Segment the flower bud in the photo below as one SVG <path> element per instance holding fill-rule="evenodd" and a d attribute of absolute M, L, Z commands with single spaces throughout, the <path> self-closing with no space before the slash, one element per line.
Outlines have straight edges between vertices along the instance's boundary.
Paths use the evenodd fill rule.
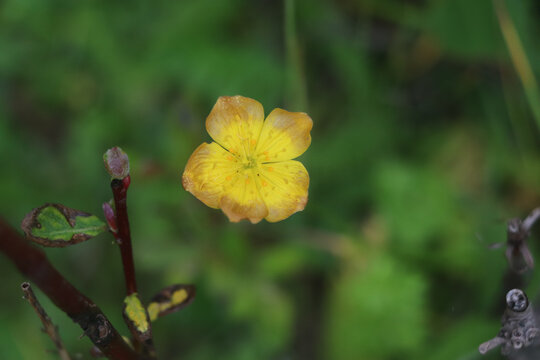
<path fill-rule="evenodd" d="M 129 175 L 129 160 L 127 154 L 119 147 L 113 147 L 105 152 L 103 158 L 106 170 L 110 174 L 113 179 L 117 179 L 122 180 Z"/>

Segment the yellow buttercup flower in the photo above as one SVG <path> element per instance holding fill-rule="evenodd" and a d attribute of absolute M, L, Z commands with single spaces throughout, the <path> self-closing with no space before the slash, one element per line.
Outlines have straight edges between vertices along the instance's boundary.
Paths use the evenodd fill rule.
<path fill-rule="evenodd" d="M 264 119 L 263 107 L 258 101 L 240 96 L 220 97 L 206 120 L 206 129 L 215 142 L 201 144 L 194 152 L 189 159 L 182 178 L 183 187 L 208 206 L 214 208 L 221 208 L 231 221 L 236 222 L 248 218 L 253 224 L 264 218 L 270 222 L 280 221 L 305 208 L 308 197 L 309 176 L 304 166 L 293 159 L 299 156 L 309 147 L 311 140 L 312 119 L 306 113 L 290 112 L 276 108 Z"/>

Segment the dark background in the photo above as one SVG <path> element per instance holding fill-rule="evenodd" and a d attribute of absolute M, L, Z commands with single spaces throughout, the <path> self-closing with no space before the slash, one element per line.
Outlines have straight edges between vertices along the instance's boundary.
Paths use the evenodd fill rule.
<path fill-rule="evenodd" d="M 26 213 L 46 202 L 57 202 L 101 216 L 101 204 L 112 198 L 101 154 L 117 144 L 131 157 L 132 182 L 128 199 L 140 292 L 145 302 L 161 288 L 173 283 L 195 283 L 199 291 L 194 304 L 153 324 L 155 341 L 161 359 L 333 359 L 430 359 L 480 359 L 476 346 L 498 333 L 504 292 L 502 277 L 507 267 L 502 249 L 490 250 L 487 245 L 505 240 L 505 220 L 524 216 L 540 203 L 540 153 L 539 148 L 540 100 L 535 79 L 516 72 L 491 0 L 368 0 L 364 1 L 264 0 L 102 1 L 4 0 L 0 4 L 0 214 L 17 228 Z M 275 107 L 307 112 L 314 120 L 312 147 L 299 158 L 311 174 L 310 199 L 305 210 L 280 223 L 231 224 L 220 211 L 209 209 L 181 187 L 181 176 L 188 157 L 201 142 L 210 140 L 203 122 L 219 96 L 239 94 L 259 100 L 268 114 Z M 108 233 L 67 249 L 47 249 L 47 254 L 71 281 L 98 304 L 126 336 L 120 312 L 124 289 L 119 252 Z M 0 256 L 0 359 L 57 359 L 45 351 L 53 347 L 29 305 L 21 299 L 20 283 L 25 280 L 5 258 Z M 538 1 L 510 0 L 500 10 L 511 19 L 505 31 L 515 30 L 526 52 L 515 55 L 518 62 L 530 63 L 534 72 L 540 71 L 540 7 Z M 81 330 L 36 290 L 71 352 L 88 359 L 89 339 L 78 340 Z M 540 290 L 539 272 L 531 273 L 526 291 L 533 297 Z M 534 233 L 529 245 L 536 254 L 538 238 Z M 499 359 L 498 350 L 484 359 Z"/>

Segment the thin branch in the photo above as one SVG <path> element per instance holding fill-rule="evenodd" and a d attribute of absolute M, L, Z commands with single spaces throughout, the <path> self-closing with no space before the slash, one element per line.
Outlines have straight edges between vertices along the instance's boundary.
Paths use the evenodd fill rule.
<path fill-rule="evenodd" d="M 495 337 L 483 343 L 479 346 L 479 350 L 480 354 L 484 355 L 485 354 L 489 351 L 495 348 L 500 346 L 505 343 L 506 343 L 506 339 L 498 336 Z"/>
<path fill-rule="evenodd" d="M 46 294 L 56 306 L 66 313 L 71 319 L 79 325 L 90 339 L 102 352 L 106 356 L 111 359 L 122 360 L 139 360 L 144 358 L 131 349 L 96 304 L 80 292 L 52 266 L 43 252 L 33 246 L 10 226 L 0 218 L 0 252 L 4 253 L 14 264 L 22 274 L 28 278 Z"/>
<path fill-rule="evenodd" d="M 501 346 L 501 354 L 507 356 L 512 359 L 519 353 L 526 349 L 532 354 L 534 353 L 534 359 L 538 359 L 538 338 L 540 330 L 537 326 L 534 312 L 526 294 L 521 289 L 511 289 L 506 296 L 506 307 L 501 320 L 502 326 L 497 336 L 481 344 L 478 349 L 481 355 L 497 347 Z"/>
<path fill-rule="evenodd" d="M 534 224 L 539 218 L 540 220 L 540 208 L 535 208 L 523 221 L 523 225 L 522 225 L 525 231 L 529 232 Z"/>
<path fill-rule="evenodd" d="M 132 251 L 132 246 L 129 222 L 127 211 L 127 191 L 129 184 L 129 174 L 124 180 L 114 179 L 111 182 L 111 187 L 113 194 L 116 212 L 116 224 L 118 228 L 118 232 L 114 233 L 120 248 L 124 272 L 127 296 L 137 293 L 137 288 L 135 274 L 135 270 Z"/>
<path fill-rule="evenodd" d="M 62 360 L 71 360 L 70 356 L 63 344 L 57 328 L 53 323 L 37 299 L 29 283 L 25 282 L 21 284 L 21 288 L 24 294 L 24 297 L 30 304 L 34 309 L 41 321 L 44 327 L 44 330 L 51 339 L 55 345 L 57 349 L 59 355 Z"/>
<path fill-rule="evenodd" d="M 506 256 L 512 270 L 519 274 L 523 273 L 534 268 L 534 259 L 528 248 L 527 239 L 530 235 L 530 229 L 539 217 L 540 214 L 536 208 L 526 219 L 522 220 L 518 218 L 514 218 L 508 221 L 507 226 L 507 245 Z"/>
<path fill-rule="evenodd" d="M 130 176 L 128 175 L 122 179 L 112 179 L 111 184 L 115 207 L 115 224 L 117 227 L 117 231 L 111 231 L 115 237 L 120 248 L 126 287 L 126 298 L 133 295 L 137 297 L 138 301 L 140 302 L 137 291 L 132 245 L 130 231 L 129 220 L 127 210 L 127 192 L 130 182 Z M 142 348 L 145 354 L 153 358 L 157 357 L 153 343 L 150 320 L 147 310 L 143 307 L 148 323 L 148 329 L 145 329 L 141 334 L 127 318 L 126 322 L 134 338 L 136 348 Z"/>

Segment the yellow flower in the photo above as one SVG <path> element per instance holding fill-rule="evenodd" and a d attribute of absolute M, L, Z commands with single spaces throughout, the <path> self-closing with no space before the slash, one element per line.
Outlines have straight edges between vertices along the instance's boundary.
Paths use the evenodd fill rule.
<path fill-rule="evenodd" d="M 299 112 L 289 112 L 278 108 L 273 110 L 265 120 L 263 108 L 258 101 L 240 96 L 220 97 L 206 120 L 206 129 L 215 142 L 201 144 L 194 152 L 188 161 L 182 179 L 183 187 L 208 206 L 214 208 L 221 208 L 231 221 L 236 222 L 246 218 L 255 224 L 264 218 L 270 222 L 280 221 L 299 211 L 303 210 L 307 202 L 308 196 L 309 176 L 304 166 L 293 159 L 301 155 L 309 146 L 311 142 L 310 131 L 314 123 L 307 114 Z"/>

